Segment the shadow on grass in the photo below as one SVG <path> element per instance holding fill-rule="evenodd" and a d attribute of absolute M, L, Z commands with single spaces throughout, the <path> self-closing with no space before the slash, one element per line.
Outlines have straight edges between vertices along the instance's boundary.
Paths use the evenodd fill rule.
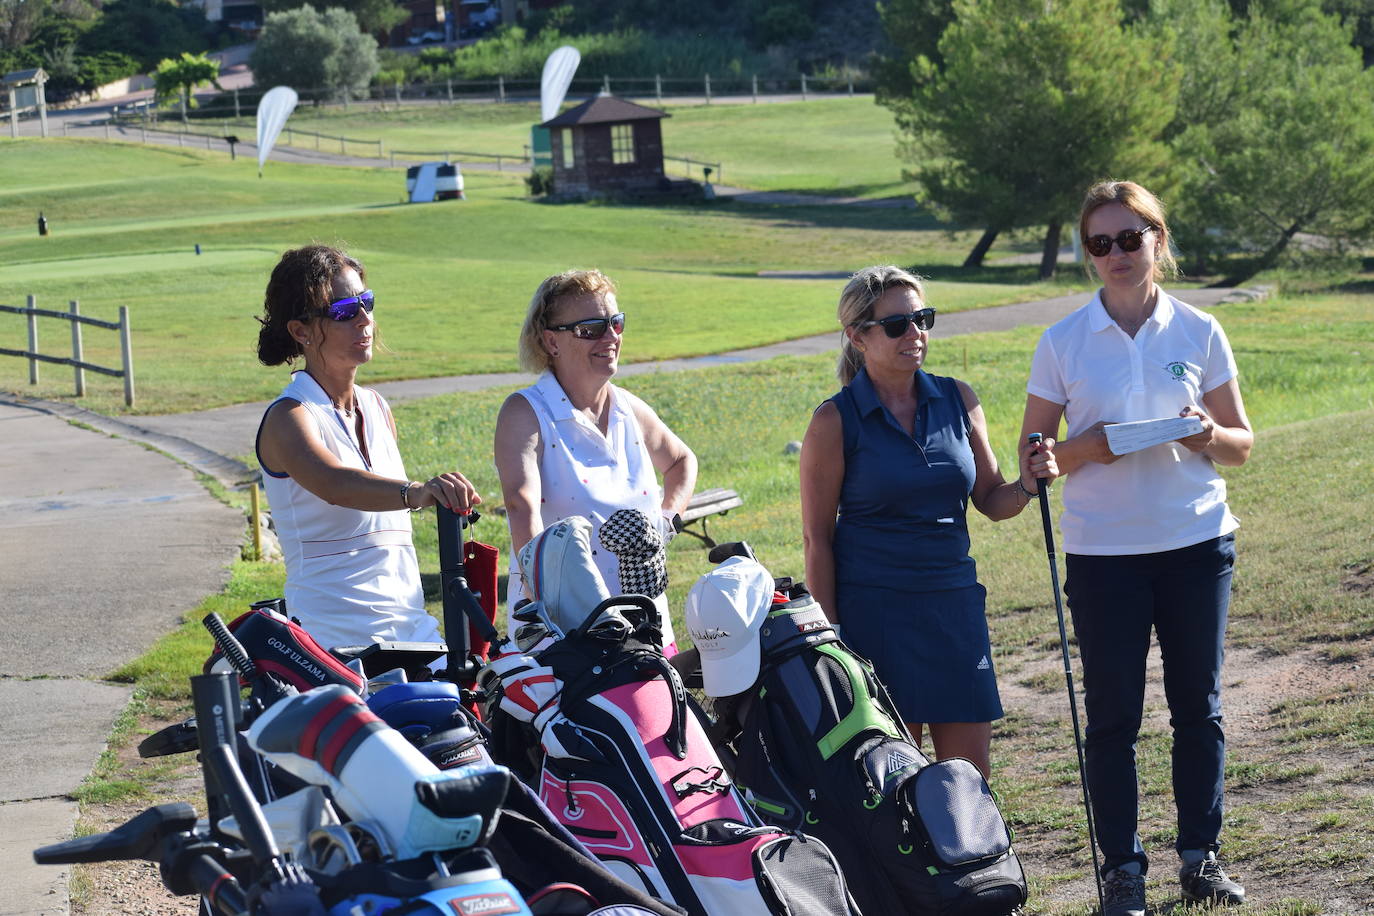
<path fill-rule="evenodd" d="M 802 228 L 860 229 L 874 231 L 954 231 L 959 228 L 942 222 L 929 212 L 918 208 L 868 206 L 861 204 L 772 204 L 750 203 L 722 198 L 715 201 L 675 202 L 611 202 L 605 201 L 577 202 L 583 205 L 589 204 L 609 209 L 642 209 L 647 208 L 696 212 L 707 210 L 716 215 L 761 220 L 778 220 Z M 554 206 L 575 203 L 537 199 L 540 204 Z"/>
<path fill-rule="evenodd" d="M 1336 293 L 1359 294 L 1374 294 L 1374 278 L 1367 278 L 1352 279 L 1348 281 L 1331 285 L 1328 289 L 1332 292 Z"/>
<path fill-rule="evenodd" d="M 987 266 L 969 270 L 958 265 L 919 263 L 898 263 L 903 267 L 926 281 L 979 284 L 1030 285 L 1040 282 L 1038 275 L 1038 265 L 1015 264 Z M 823 270 L 818 273 L 806 271 L 761 273 L 750 270 L 686 270 L 667 268 L 640 267 L 639 272 L 678 275 L 688 277 L 705 275 L 741 279 L 757 279 L 762 276 L 770 280 L 807 280 L 848 278 L 848 273 L 843 270 Z"/>
<path fill-rule="evenodd" d="M 912 209 L 914 205 L 913 194 L 904 192 L 892 182 L 884 182 L 838 186 L 819 191 L 815 187 L 795 188 L 770 188 L 767 192 L 822 197 L 845 197 L 879 199 L 902 201 L 905 208 Z"/>
<path fill-rule="evenodd" d="M 925 265 L 917 264 L 909 267 L 926 280 L 955 282 L 1021 285 L 1039 283 L 1039 264 L 1014 264 L 986 265 L 976 268 L 965 268 L 959 265 L 947 264 L 935 264 Z M 1065 274 L 1065 266 L 1061 264 L 1058 275 L 1062 278 Z"/>

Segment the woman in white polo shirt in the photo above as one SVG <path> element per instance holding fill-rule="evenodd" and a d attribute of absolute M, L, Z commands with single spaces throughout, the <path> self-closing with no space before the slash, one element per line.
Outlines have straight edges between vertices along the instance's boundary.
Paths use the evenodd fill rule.
<path fill-rule="evenodd" d="M 1061 417 L 1067 423 L 1067 438 L 1054 445 L 1060 475 L 1066 475 L 1061 526 L 1067 560 L 1065 589 L 1082 658 L 1087 719 L 1086 764 L 1103 865 L 1108 916 L 1144 916 L 1147 857 L 1139 839 L 1135 745 L 1141 721 L 1151 629 L 1158 634 L 1173 732 L 1173 775 L 1181 885 L 1185 899 L 1231 904 L 1243 902 L 1244 889 L 1228 879 L 1216 860 L 1222 819 L 1224 751 L 1220 698 L 1223 646 L 1238 523 L 1226 504 L 1226 486 L 1215 465 L 1239 466 L 1248 458 L 1253 441 L 1229 344 L 1217 320 L 1161 291 L 1157 281 L 1175 272 L 1163 206 L 1149 191 L 1130 181 L 1105 181 L 1087 191 L 1078 230 L 1103 286 L 1090 302 L 1047 330 L 1038 344 L 1030 376 L 1023 431 L 1057 438 Z M 1103 428 L 1110 423 L 1192 415 L 1201 421 L 1200 433 L 1122 456 L 1112 453 Z"/>
<path fill-rule="evenodd" d="M 512 610 L 525 595 L 517 561 L 519 550 L 549 523 L 574 514 L 588 519 L 593 527 L 593 558 L 612 593 L 620 591 L 619 558 L 598 543 L 601 525 L 618 509 L 638 509 L 658 525 L 665 541 L 674 534 L 673 518 L 688 504 L 696 481 L 697 457 L 642 399 L 612 384 L 618 365 L 626 315 L 618 310 L 614 283 L 598 270 L 572 270 L 547 278 L 534 293 L 519 339 L 521 367 L 540 374 L 535 384 L 511 395 L 499 411 L 494 448 L 512 542 L 508 602 Z M 658 596 L 664 650 L 676 652 L 665 594 Z"/>

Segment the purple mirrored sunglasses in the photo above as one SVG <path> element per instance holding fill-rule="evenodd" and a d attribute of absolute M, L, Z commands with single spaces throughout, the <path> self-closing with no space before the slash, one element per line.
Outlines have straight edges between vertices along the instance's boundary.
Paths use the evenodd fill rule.
<path fill-rule="evenodd" d="M 357 295 L 346 297 L 331 301 L 326 308 L 326 315 L 334 321 L 345 321 L 354 320 L 361 309 L 371 314 L 375 304 L 375 296 L 372 290 L 368 289 Z"/>

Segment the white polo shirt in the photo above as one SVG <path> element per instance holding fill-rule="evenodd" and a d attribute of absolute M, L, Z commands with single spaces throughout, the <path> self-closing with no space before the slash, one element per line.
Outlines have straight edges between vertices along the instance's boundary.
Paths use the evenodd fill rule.
<path fill-rule="evenodd" d="M 1202 406 L 1202 396 L 1237 376 L 1236 364 L 1224 331 L 1213 317 L 1175 299 L 1156 287 L 1157 307 L 1132 339 L 1113 321 L 1102 304 L 1100 290 L 1089 303 L 1044 331 L 1035 352 L 1027 392 L 1063 406 L 1069 439 L 1099 421 L 1122 422 L 1177 416 L 1186 405 Z M 1177 549 L 1229 533 L 1239 525 L 1226 504 L 1226 485 L 1210 459 L 1175 442 L 1154 446 L 1119 458 L 1110 465 L 1088 462 L 1065 478 L 1061 522 L 1064 551 L 1089 555 L 1121 555 L 1151 553 Z"/>
<path fill-rule="evenodd" d="M 619 558 L 602 547 L 599 540 L 600 528 L 616 510 L 636 507 L 654 521 L 659 518 L 663 493 L 628 392 L 612 385 L 608 427 L 605 435 L 583 412 L 575 409 L 551 370 L 544 371 L 533 385 L 517 392 L 528 401 L 539 422 L 542 445 L 539 461 L 541 492 L 541 517 L 546 524 L 573 515 L 586 518 L 593 526 L 592 557 L 612 594 L 620 594 Z M 511 552 L 507 597 L 509 608 L 525 597 L 517 553 Z M 654 601 L 659 608 L 665 648 L 675 645 L 665 594 Z"/>

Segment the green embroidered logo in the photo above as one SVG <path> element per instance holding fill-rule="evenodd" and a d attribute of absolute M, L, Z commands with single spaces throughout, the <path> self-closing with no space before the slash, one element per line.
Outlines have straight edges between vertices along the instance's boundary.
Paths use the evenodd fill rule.
<path fill-rule="evenodd" d="M 1187 365 L 1181 362 L 1176 361 L 1167 364 L 1165 368 L 1175 379 L 1182 380 L 1187 376 Z"/>

